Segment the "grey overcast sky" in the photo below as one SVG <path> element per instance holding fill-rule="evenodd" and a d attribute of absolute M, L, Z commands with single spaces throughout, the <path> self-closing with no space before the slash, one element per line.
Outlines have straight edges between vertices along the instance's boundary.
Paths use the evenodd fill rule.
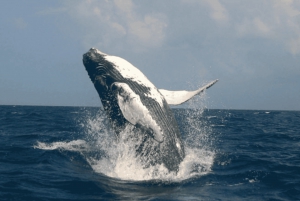
<path fill-rule="evenodd" d="M 49 1 L 31 0 L 27 1 L 11 0 L 1 0 L 0 5 L 0 59 L 0 105 L 41 105 L 100 106 L 100 100 L 82 64 L 82 55 L 93 46 L 106 53 L 124 58 L 141 70 L 157 87 L 172 90 L 195 89 L 202 84 L 215 79 L 219 79 L 218 83 L 207 91 L 206 95 L 209 108 L 232 109 L 300 110 L 300 1 L 296 0 L 155 0 L 116 0 L 112 1 L 98 0 L 53 0 Z"/>

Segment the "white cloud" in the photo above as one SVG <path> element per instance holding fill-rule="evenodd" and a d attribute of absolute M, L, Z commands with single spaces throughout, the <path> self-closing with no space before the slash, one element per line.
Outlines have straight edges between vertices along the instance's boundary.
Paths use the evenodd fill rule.
<path fill-rule="evenodd" d="M 236 26 L 237 31 L 239 36 L 242 37 L 246 35 L 252 35 L 262 37 L 270 37 L 271 31 L 271 27 L 264 22 L 260 18 L 256 17 L 255 18 L 250 20 L 248 19 L 244 19 L 244 21 Z"/>
<path fill-rule="evenodd" d="M 290 41 L 286 44 L 287 46 L 287 47 L 292 54 L 297 55 L 295 54 L 300 54 L 300 37 L 296 39 L 294 39 L 288 40 Z"/>
<path fill-rule="evenodd" d="M 135 41 L 137 39 L 143 43 L 151 46 L 155 46 L 160 45 L 163 40 L 165 36 L 164 31 L 166 27 L 166 23 L 163 21 L 161 16 L 153 14 L 151 15 L 138 15 L 135 11 L 134 6 L 131 0 L 123 1 L 125 0 L 115 0 L 114 3 L 121 13 L 125 18 L 125 26 L 127 30 L 127 33 L 132 35 Z"/>
<path fill-rule="evenodd" d="M 219 0 L 206 0 L 202 1 L 196 0 L 180 0 L 184 3 L 194 4 L 197 5 L 197 4 L 201 6 L 204 5 L 209 6 L 210 10 L 210 17 L 214 20 L 218 22 L 226 22 L 229 20 L 229 16 L 227 11 L 225 7 L 221 4 Z"/>
<path fill-rule="evenodd" d="M 274 9 L 274 17 L 278 26 L 282 30 L 278 30 L 278 31 L 280 35 L 279 36 L 285 39 L 284 41 L 285 45 L 289 51 L 293 54 L 300 54 L 300 1 L 288 0 L 276 0 L 273 7 Z"/>
<path fill-rule="evenodd" d="M 210 6 L 212 11 L 211 16 L 213 19 L 219 22 L 227 22 L 229 18 L 228 15 L 227 11 L 223 5 L 218 1 L 220 0 L 205 0 L 206 3 Z"/>
<path fill-rule="evenodd" d="M 90 0 L 88 1 L 67 1 L 62 8 L 50 9 L 45 12 L 52 12 L 60 11 L 65 12 L 81 26 L 80 32 L 83 36 L 83 43 L 85 47 L 95 46 L 101 48 L 104 46 L 122 46 L 123 42 L 128 47 L 127 43 L 131 44 L 131 48 L 135 47 L 138 48 L 144 48 L 159 47 L 164 42 L 166 25 L 165 18 L 162 14 L 154 13 L 138 13 L 135 5 L 132 0 L 125 0 L 103 1 Z"/>
<path fill-rule="evenodd" d="M 300 54 L 299 40 L 300 36 L 300 1 L 292 0 L 241 1 L 239 0 L 226 1 L 218 0 L 180 0 L 184 5 L 172 1 L 165 1 L 162 3 L 138 3 L 132 0 L 122 0 L 102 1 L 91 0 L 87 1 L 64 1 L 64 5 L 59 8 L 45 9 L 45 13 L 57 14 L 59 12 L 66 14 L 78 24 L 80 28 L 79 31 L 82 42 L 86 48 L 93 46 L 101 48 L 114 47 L 124 48 L 129 46 L 133 49 L 144 49 L 161 47 L 167 39 L 166 33 L 172 33 L 172 39 L 181 34 L 181 38 L 187 41 L 189 36 L 196 32 L 196 36 L 208 37 L 202 27 L 205 27 L 211 31 L 209 35 L 231 38 L 233 41 L 237 37 L 241 38 L 246 37 L 262 38 L 273 41 L 285 48 L 292 54 Z M 166 21 L 176 23 L 181 22 L 184 24 L 179 24 L 175 33 L 169 25 L 169 28 Z M 175 17 L 178 22 L 174 22 L 173 16 L 178 13 L 182 17 Z M 164 5 L 173 9 L 158 8 L 159 6 Z M 210 23 L 207 18 L 214 20 L 218 24 Z M 185 12 L 191 22 L 186 22 Z M 152 10 L 157 6 L 156 12 Z M 151 5 L 149 9 L 146 6 Z M 219 33 L 218 30 L 224 30 Z"/>
<path fill-rule="evenodd" d="M 237 20 L 232 22 L 235 25 L 237 33 L 240 37 L 249 36 L 262 37 L 270 39 L 275 41 L 276 43 L 281 44 L 292 54 L 296 54 L 300 53 L 300 47 L 299 43 L 300 33 L 300 1 L 286 0 L 269 0 L 271 1 L 255 2 L 251 3 L 247 5 L 249 9 L 243 9 L 243 13 L 238 13 L 241 20 Z M 231 8 L 233 10 L 235 9 Z"/>
<path fill-rule="evenodd" d="M 274 2 L 274 6 L 273 6 L 275 9 L 277 14 L 284 13 L 284 15 L 286 15 L 290 17 L 294 17 L 299 16 L 300 12 L 299 11 L 296 7 L 297 7 L 297 2 L 299 7 L 299 1 L 289 0 L 275 0 Z"/>

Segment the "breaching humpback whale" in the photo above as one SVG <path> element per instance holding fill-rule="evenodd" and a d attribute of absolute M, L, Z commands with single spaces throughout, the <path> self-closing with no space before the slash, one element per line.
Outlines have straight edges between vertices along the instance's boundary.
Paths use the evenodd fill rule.
<path fill-rule="evenodd" d="M 134 148 L 144 167 L 148 167 L 152 165 L 163 164 L 168 170 L 177 172 L 180 164 L 185 156 L 184 145 L 181 138 L 179 128 L 169 105 L 178 105 L 192 98 L 193 96 L 202 92 L 217 82 L 218 80 L 213 81 L 201 88 L 195 91 L 177 91 L 159 90 L 148 80 L 144 74 L 130 63 L 122 58 L 106 54 L 92 47 L 88 52 L 83 55 L 83 63 L 93 84 L 99 95 L 104 109 L 117 136 L 118 136 L 126 129 L 132 131 L 131 140 L 136 142 Z"/>

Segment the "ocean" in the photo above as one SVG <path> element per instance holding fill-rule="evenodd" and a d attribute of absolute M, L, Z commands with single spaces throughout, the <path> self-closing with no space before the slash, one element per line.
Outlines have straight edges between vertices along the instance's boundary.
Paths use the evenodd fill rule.
<path fill-rule="evenodd" d="M 198 108 L 173 109 L 180 128 L 185 145 L 186 155 L 177 174 L 167 172 L 163 166 L 156 166 L 143 169 L 124 141 L 116 140 L 103 111 L 100 107 L 61 107 L 39 106 L 0 106 L 0 200 L 142 200 L 300 200 L 300 111 L 225 110 Z"/>

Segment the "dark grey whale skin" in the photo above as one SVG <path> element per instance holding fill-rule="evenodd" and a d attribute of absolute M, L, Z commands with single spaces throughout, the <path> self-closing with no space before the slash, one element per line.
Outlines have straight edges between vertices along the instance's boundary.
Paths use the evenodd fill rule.
<path fill-rule="evenodd" d="M 88 52 L 83 55 L 83 63 L 94 86 L 98 93 L 105 111 L 110 121 L 111 125 L 117 136 L 129 125 L 132 125 L 131 144 L 132 142 L 137 155 L 140 159 L 144 168 L 158 164 L 162 164 L 170 171 L 178 172 L 180 163 L 182 162 L 185 156 L 184 146 L 181 137 L 178 125 L 174 117 L 174 115 L 166 101 L 163 98 L 163 106 L 153 99 L 145 95 L 149 92 L 149 88 L 136 82 L 131 79 L 124 78 L 118 70 L 116 69 L 115 64 L 104 58 L 106 54 L 102 54 L 92 47 Z M 115 90 L 113 86 L 113 82 L 126 83 L 135 93 L 139 95 L 142 103 L 146 106 L 152 117 L 160 127 L 164 136 L 163 142 L 159 142 L 154 139 L 150 131 L 145 128 L 138 126 L 134 126 L 128 122 L 122 113 L 118 103 Z"/>

